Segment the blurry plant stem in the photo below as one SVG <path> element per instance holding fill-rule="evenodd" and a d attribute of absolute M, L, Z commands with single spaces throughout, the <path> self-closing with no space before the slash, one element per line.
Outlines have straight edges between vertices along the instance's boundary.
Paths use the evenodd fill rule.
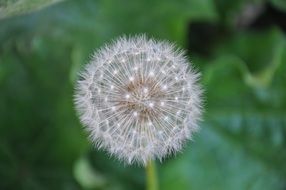
<path fill-rule="evenodd" d="M 146 185 L 147 189 L 145 190 L 159 190 L 158 185 L 157 175 L 156 170 L 156 166 L 154 161 L 152 160 L 150 160 L 150 162 L 149 160 L 145 169 L 146 171 Z"/>

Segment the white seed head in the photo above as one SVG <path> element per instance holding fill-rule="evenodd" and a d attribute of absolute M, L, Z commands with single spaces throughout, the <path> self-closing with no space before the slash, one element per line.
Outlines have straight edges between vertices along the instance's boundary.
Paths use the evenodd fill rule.
<path fill-rule="evenodd" d="M 86 65 L 85 69 L 81 74 L 76 86 L 75 95 L 75 104 L 81 120 L 90 134 L 91 139 L 96 147 L 105 149 L 112 155 L 130 164 L 134 162 L 145 165 L 150 160 L 157 158 L 161 159 L 170 154 L 181 150 L 186 140 L 190 139 L 193 132 L 197 130 L 201 114 L 201 98 L 202 90 L 197 82 L 199 78 L 199 74 L 194 71 L 181 50 L 176 49 L 173 44 L 147 39 L 144 35 L 129 38 L 123 37 L 106 46 L 95 53 L 90 63 Z"/>

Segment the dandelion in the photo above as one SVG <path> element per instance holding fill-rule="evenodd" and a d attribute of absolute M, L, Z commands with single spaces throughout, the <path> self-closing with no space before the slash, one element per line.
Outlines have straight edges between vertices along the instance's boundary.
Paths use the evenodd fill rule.
<path fill-rule="evenodd" d="M 174 45 L 167 42 L 156 41 L 143 36 L 128 37 L 123 37 L 104 47 L 96 52 L 81 74 L 76 86 L 75 95 L 75 104 L 81 120 L 90 135 L 91 141 L 98 147 L 106 150 L 113 155 L 129 164 L 135 162 L 141 164 L 146 165 L 149 160 L 153 160 L 157 158 L 161 160 L 166 156 L 181 150 L 186 140 L 191 139 L 192 135 L 198 128 L 198 123 L 201 113 L 201 95 L 202 91 L 197 82 L 199 78 L 199 74 L 195 72 L 181 50 L 176 49 Z"/>

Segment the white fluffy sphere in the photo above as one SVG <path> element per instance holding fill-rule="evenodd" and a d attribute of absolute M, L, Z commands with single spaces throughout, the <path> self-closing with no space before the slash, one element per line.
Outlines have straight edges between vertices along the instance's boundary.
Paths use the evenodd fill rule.
<path fill-rule="evenodd" d="M 157 158 L 161 159 L 171 153 L 179 151 L 186 140 L 191 138 L 192 133 L 197 130 L 201 112 L 201 88 L 197 83 L 199 76 L 193 69 L 181 50 L 176 49 L 173 45 L 167 42 L 156 41 L 152 39 L 148 39 L 144 36 L 136 36 L 128 38 L 123 37 L 104 47 L 99 50 L 94 54 L 92 59 L 82 72 L 76 86 L 75 95 L 75 104 L 81 120 L 90 134 L 91 140 L 98 148 L 102 148 L 106 150 L 112 155 L 128 163 L 136 162 L 140 164 L 146 165 L 147 161 Z"/>

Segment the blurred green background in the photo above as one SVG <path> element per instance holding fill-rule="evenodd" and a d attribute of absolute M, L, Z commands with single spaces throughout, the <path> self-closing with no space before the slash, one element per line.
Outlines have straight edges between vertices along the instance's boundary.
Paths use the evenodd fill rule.
<path fill-rule="evenodd" d="M 123 34 L 145 33 L 149 36 L 172 41 L 187 50 L 187 55 L 193 63 L 202 73 L 201 81 L 205 89 L 205 108 L 204 119 L 201 123 L 201 129 L 186 146 L 183 152 L 157 164 L 161 190 L 282 190 L 286 188 L 286 0 L 147 0 L 143 1 L 127 0 L 68 0 L 64 1 L 52 0 L 0 0 L 0 190 L 36 190 L 57 189 L 62 190 L 92 189 L 115 190 L 138 190 L 145 189 L 145 176 L 144 169 L 137 166 L 127 166 L 108 156 L 105 152 L 95 150 L 87 140 L 87 136 L 77 118 L 73 105 L 73 90 L 78 71 L 89 59 L 92 52 L 105 43 Z"/>

